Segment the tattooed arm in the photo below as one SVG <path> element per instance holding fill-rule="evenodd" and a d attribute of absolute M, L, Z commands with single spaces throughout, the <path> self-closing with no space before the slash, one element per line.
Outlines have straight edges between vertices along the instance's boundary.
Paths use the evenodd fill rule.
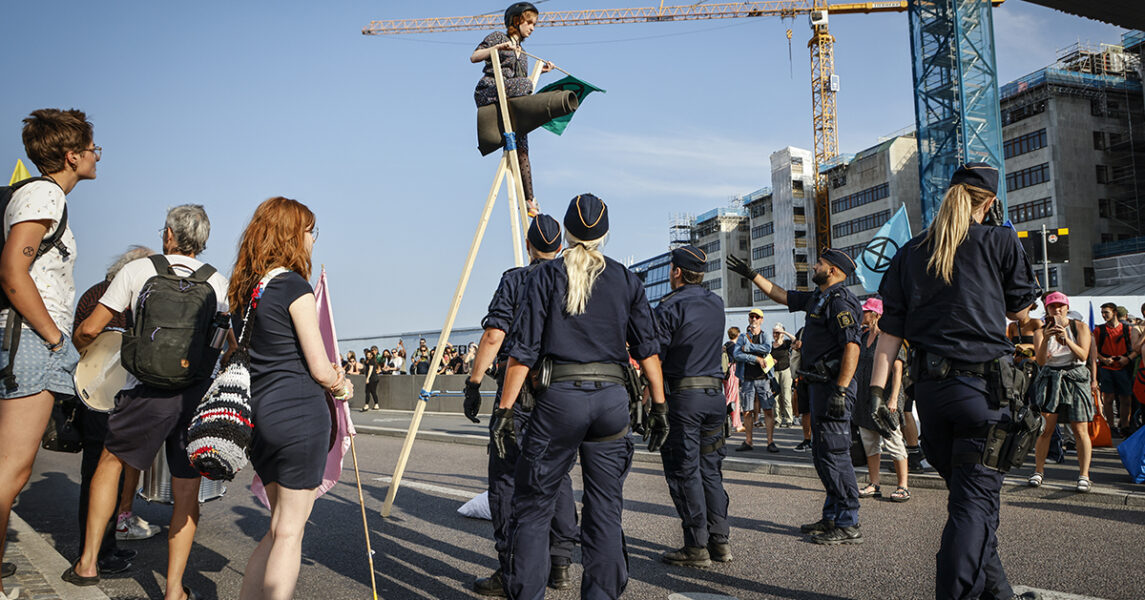
<path fill-rule="evenodd" d="M 29 271 L 37 249 L 51 224 L 50 219 L 49 220 L 23 221 L 12 226 L 0 257 L 0 285 L 15 309 L 23 316 L 25 323 L 50 344 L 61 339 L 62 333 L 51 318 Z"/>

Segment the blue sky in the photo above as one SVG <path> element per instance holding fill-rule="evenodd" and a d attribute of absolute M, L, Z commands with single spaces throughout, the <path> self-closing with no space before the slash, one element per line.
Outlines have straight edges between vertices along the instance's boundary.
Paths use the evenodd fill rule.
<path fill-rule="evenodd" d="M 229 273 L 240 231 L 259 202 L 276 194 L 296 198 L 316 211 L 321 232 L 313 261 L 328 268 L 340 337 L 355 337 L 441 327 L 498 161 L 476 152 L 472 91 L 481 71 L 467 57 L 485 33 L 476 31 L 402 37 L 362 36 L 361 29 L 373 19 L 466 15 L 504 10 L 503 4 L 479 0 L 397 2 L 64 2 L 15 4 L 4 8 L 8 29 L 0 40 L 6 84 L 0 99 L 0 164 L 6 176 L 22 152 L 20 120 L 37 107 L 74 107 L 87 111 L 104 152 L 97 181 L 82 183 L 70 196 L 70 217 L 78 242 L 77 287 L 81 290 L 101 279 L 106 266 L 130 244 L 156 245 L 166 208 L 183 203 L 203 203 L 213 221 L 205 259 Z M 541 130 L 530 136 L 536 194 L 544 210 L 560 217 L 572 195 L 590 190 L 610 204 L 612 234 L 605 252 L 619 260 L 647 258 L 666 249 L 670 214 L 703 212 L 770 183 L 769 153 L 788 145 L 812 147 L 807 20 L 765 19 L 538 29 L 525 48 L 608 91 L 587 100 L 562 138 Z M 841 89 L 838 106 L 841 151 L 854 152 L 875 144 L 878 137 L 914 125 L 908 28 L 905 14 L 832 16 Z M 1119 43 L 1121 29 L 1012 0 L 995 10 L 998 67 L 1003 83 L 1054 62 L 1057 50 L 1078 41 Z M 513 263 L 505 195 L 498 200 L 456 326 L 476 326 L 502 271 Z M 542 10 L 644 6 L 648 0 L 548 1 Z"/>

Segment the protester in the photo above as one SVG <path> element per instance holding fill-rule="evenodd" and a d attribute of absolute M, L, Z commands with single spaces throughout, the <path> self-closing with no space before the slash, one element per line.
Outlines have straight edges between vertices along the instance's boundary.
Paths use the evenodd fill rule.
<path fill-rule="evenodd" d="M 399 346 L 393 350 L 393 358 L 394 374 L 403 374 L 405 365 L 406 351 L 399 340 Z"/>
<path fill-rule="evenodd" d="M 366 362 L 364 374 L 366 378 L 365 395 L 362 412 L 368 411 L 372 402 L 375 410 L 380 409 L 379 401 L 377 391 L 381 372 L 375 348 L 371 348 L 366 353 Z"/>
<path fill-rule="evenodd" d="M 777 420 L 780 427 L 790 427 L 795 426 L 795 417 L 797 413 L 792 403 L 792 392 L 793 380 L 790 360 L 791 346 L 795 338 L 785 330 L 782 324 L 776 323 L 772 331 L 773 336 L 771 354 L 775 362 L 773 369 L 773 375 L 777 390 L 775 394 L 777 400 L 778 410 Z"/>
<path fill-rule="evenodd" d="M 353 389 L 344 372 L 328 361 L 318 324 L 316 300 L 308 280 L 316 228 L 314 215 L 303 203 L 277 196 L 259 205 L 242 235 L 228 293 L 237 325 L 249 309 L 255 285 L 275 267 L 289 269 L 266 284 L 249 325 L 253 328 L 250 337 L 252 411 L 254 430 L 250 452 L 252 465 L 265 486 L 271 510 L 270 526 L 246 564 L 239 599 L 286 600 L 293 597 L 300 567 L 303 535 L 325 467 L 332 422 L 325 394 L 348 395 Z"/>
<path fill-rule="evenodd" d="M 733 356 L 737 340 L 741 334 L 738 327 L 733 326 L 727 329 L 728 341 L 723 344 L 723 353 L 721 357 L 721 368 L 724 373 L 724 391 L 727 410 L 731 420 L 731 430 L 737 432 L 743 432 L 745 429 L 742 422 L 740 404 L 740 383 L 737 371 L 739 364 L 735 362 Z"/>
<path fill-rule="evenodd" d="M 0 312 L 5 322 L 11 324 L 22 342 L 0 351 L 4 389 L 0 391 L 0 466 L 0 558 L 2 562 L 12 504 L 31 476 L 33 463 L 56 398 L 76 394 L 72 378 L 79 356 L 70 340 L 75 289 L 73 273 L 77 250 L 71 227 L 65 223 L 66 197 L 80 181 L 94 179 L 102 150 L 93 144 L 93 126 L 79 110 L 39 109 L 23 120 L 22 137 L 26 153 L 45 179 L 32 181 L 14 191 L 2 218 L 6 241 L 0 259 L 0 282 L 12 308 Z M 16 572 L 16 564 L 0 562 L 0 575 L 7 578 Z M 43 243 L 54 238 L 60 243 L 47 247 Z M 5 591 L 0 579 L 0 595 Z"/>
<path fill-rule="evenodd" d="M 1034 383 L 1033 400 L 1047 421 L 1035 448 L 1035 471 L 1028 480 L 1030 486 L 1039 487 L 1044 479 L 1044 467 L 1053 433 L 1056 429 L 1059 419 L 1068 423 L 1073 433 L 1079 465 L 1079 476 L 1076 486 L 1078 492 L 1089 492 L 1092 486 L 1089 471 L 1092 448 L 1088 427 L 1094 416 L 1095 405 L 1090 386 L 1090 371 L 1085 364 L 1091 345 L 1090 330 L 1068 317 L 1069 298 L 1061 292 L 1053 292 L 1045 296 L 1045 327 L 1034 332 L 1035 358 L 1041 368 Z"/>
<path fill-rule="evenodd" d="M 420 338 L 418 348 L 414 350 L 414 354 L 411 360 L 411 374 L 424 375 L 428 373 L 431 360 L 431 354 L 426 344 L 425 338 Z"/>
<path fill-rule="evenodd" d="M 393 355 L 391 350 L 387 348 L 382 351 L 382 354 L 379 360 L 379 369 L 381 375 L 391 375 L 396 372 L 396 368 L 394 364 Z"/>
<path fill-rule="evenodd" d="M 353 351 L 348 351 L 345 367 L 347 374 L 360 374 L 361 372 L 359 363 Z"/>
<path fill-rule="evenodd" d="M 1094 338 L 1099 355 L 1097 359 L 1099 368 L 1098 381 L 1102 399 L 1102 412 L 1106 418 L 1114 435 L 1127 436 L 1129 432 L 1129 424 L 1132 411 L 1131 401 L 1132 395 L 1132 367 L 1139 354 L 1134 348 L 1131 338 L 1131 328 L 1120 321 L 1117 304 L 1105 303 L 1100 306 L 1100 313 L 1105 322 L 1096 326 L 1093 331 Z"/>
<path fill-rule="evenodd" d="M 998 398 L 1005 390 L 990 391 L 988 381 L 1015 381 L 1015 367 L 1009 357 L 1013 348 L 1006 336 L 1004 316 L 1018 321 L 1023 329 L 1029 319 L 1028 308 L 1040 293 L 1029 259 L 1012 228 L 1001 226 L 1001 207 L 997 205 L 998 171 L 984 163 L 970 163 L 957 169 L 931 227 L 902 246 L 884 274 L 879 291 L 885 306 L 870 388 L 873 402 L 881 402 L 903 337 L 910 342 L 919 371 L 911 374 L 921 416 L 922 440 L 926 456 L 949 486 L 948 516 L 936 558 L 935 596 L 940 599 L 1013 598 L 1014 594 L 996 551 L 1002 474 L 981 464 L 989 432 L 1009 413 Z M 1029 422 L 1012 423 L 1011 431 L 1018 434 Z M 988 214 L 993 225 L 984 225 Z"/>
<path fill-rule="evenodd" d="M 811 450 L 812 443 L 811 412 L 809 394 L 807 390 L 808 381 L 799 374 L 801 366 L 802 346 L 802 336 L 805 328 L 801 328 L 796 332 L 790 353 L 791 370 L 795 375 L 793 383 L 793 407 L 798 415 L 802 432 L 802 441 L 792 449 L 797 452 L 805 452 Z"/>
<path fill-rule="evenodd" d="M 886 405 L 893 422 L 893 428 L 888 427 L 889 423 L 878 423 L 874 414 L 878 408 L 872 405 L 869 388 L 875 351 L 880 334 L 878 323 L 883 311 L 882 300 L 870 297 L 862 305 L 862 320 L 863 334 L 858 365 L 855 376 L 858 381 L 857 393 L 853 413 L 853 419 L 858 428 L 867 459 L 869 484 L 859 490 L 859 498 L 882 497 L 880 485 L 880 466 L 883 447 L 891 457 L 897 479 L 897 489 L 887 496 L 893 502 L 905 502 L 910 500 L 907 457 L 900 426 L 901 418 L 898 408 L 902 371 L 905 356 L 898 357 L 893 367 Z"/>
<path fill-rule="evenodd" d="M 203 332 L 202 338 L 173 326 L 171 334 L 139 352 L 156 353 L 185 344 L 202 367 L 180 387 L 151 385 L 142 381 L 150 371 L 139 369 L 144 363 L 131 363 L 125 342 L 123 362 L 128 369 L 127 379 L 110 416 L 104 450 L 92 479 L 84 552 L 61 578 L 77 586 L 97 585 L 100 579 L 97 565 L 100 539 L 116 508 L 118 483 L 125 464 L 142 471 L 149 468 L 161 448 L 165 447 L 174 503 L 168 535 L 166 600 L 179 600 L 197 597 L 182 581 L 198 524 L 200 474 L 190 463 L 186 455 L 187 429 L 194 412 L 210 384 L 210 373 L 221 349 L 209 345 L 214 332 Z M 210 266 L 194 258 L 205 250 L 211 225 L 201 205 L 180 205 L 169 210 L 161 234 L 163 253 L 132 261 L 117 274 L 89 317 L 77 326 L 74 338 L 78 348 L 86 347 L 119 314 L 131 309 L 136 327 L 142 326 L 145 314 L 165 311 L 171 302 L 202 302 L 187 312 L 209 311 L 217 317 L 228 313 L 227 279 Z M 155 275 L 175 275 L 181 278 L 180 287 L 210 286 L 210 292 L 201 298 L 193 294 L 163 295 L 152 282 Z M 155 341 L 154 332 L 143 336 L 148 342 Z M 233 334 L 226 336 L 233 346 Z"/>
<path fill-rule="evenodd" d="M 757 417 L 760 413 L 764 414 L 767 450 L 774 453 L 779 451 L 773 439 L 775 421 L 774 416 L 774 397 L 771 391 L 767 360 L 771 349 L 771 343 L 761 331 L 764 314 L 761 309 L 752 309 L 748 314 L 749 324 L 747 330 L 737 339 L 733 357 L 737 364 L 737 375 L 740 380 L 741 407 L 745 429 L 745 440 L 735 451 L 752 451 L 753 433 Z"/>

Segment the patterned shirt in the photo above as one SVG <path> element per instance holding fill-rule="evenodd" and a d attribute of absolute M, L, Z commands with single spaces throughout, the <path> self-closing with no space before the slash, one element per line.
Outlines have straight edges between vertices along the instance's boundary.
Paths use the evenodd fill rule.
<path fill-rule="evenodd" d="M 69 254 L 65 256 L 56 248 L 51 249 L 32 264 L 29 273 L 53 321 L 60 330 L 70 335 L 73 324 L 72 306 L 76 295 L 73 271 L 76 254 L 76 242 L 69 223 L 60 240 Z M 14 193 L 4 214 L 3 221 L 5 239 L 9 236 L 12 226 L 21 222 L 46 220 L 51 222 L 44 239 L 54 234 L 62 215 L 66 202 L 66 198 L 61 188 L 51 181 L 37 181 L 25 185 Z M 0 319 L 7 320 L 7 311 L 0 311 Z"/>

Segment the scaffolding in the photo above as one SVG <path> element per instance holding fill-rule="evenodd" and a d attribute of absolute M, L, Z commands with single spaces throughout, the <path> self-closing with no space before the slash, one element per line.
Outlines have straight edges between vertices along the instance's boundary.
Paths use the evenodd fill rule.
<path fill-rule="evenodd" d="M 669 223 L 669 245 L 670 249 L 675 249 L 692 243 L 692 228 L 695 222 L 695 218 L 691 214 L 681 213 L 676 213 L 671 215 Z"/>

